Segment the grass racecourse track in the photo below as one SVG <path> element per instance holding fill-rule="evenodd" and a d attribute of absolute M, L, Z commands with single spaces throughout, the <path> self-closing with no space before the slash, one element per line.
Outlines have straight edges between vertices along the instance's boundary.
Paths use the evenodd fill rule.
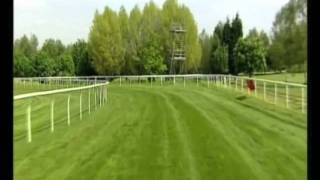
<path fill-rule="evenodd" d="M 305 74 L 303 73 L 282 73 L 278 74 L 274 74 L 262 75 L 257 75 L 253 77 L 259 79 L 264 79 L 278 81 L 283 81 L 293 83 L 299 83 L 304 84 L 305 82 Z"/>
<path fill-rule="evenodd" d="M 306 115 L 299 112 L 272 105 L 254 97 L 223 88 L 188 86 L 184 88 L 183 85 L 170 86 L 130 85 L 120 86 L 112 82 L 108 89 L 108 100 L 105 105 L 91 112 L 91 116 L 85 112 L 81 121 L 76 113 L 79 107 L 75 105 L 71 105 L 71 125 L 68 127 L 65 119 L 66 95 L 62 94 L 32 100 L 32 116 L 33 138 L 31 143 L 27 143 L 25 135 L 25 107 L 30 101 L 21 101 L 15 102 L 14 124 L 15 128 L 14 143 L 14 178 L 18 180 L 44 179 L 49 180 L 63 179 L 88 180 L 98 179 L 105 180 L 159 180 L 213 180 L 302 180 L 307 179 L 307 159 Z M 55 115 L 57 120 L 54 133 L 50 133 L 50 101 L 54 97 L 56 106 Z M 79 96 L 79 92 L 71 94 L 71 104 L 76 101 Z M 16 88 L 15 93 L 24 91 Z M 84 97 L 84 104 L 88 103 Z"/>

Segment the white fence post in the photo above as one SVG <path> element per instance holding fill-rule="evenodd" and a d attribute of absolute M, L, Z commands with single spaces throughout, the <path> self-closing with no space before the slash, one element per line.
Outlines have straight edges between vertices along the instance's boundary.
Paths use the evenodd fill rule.
<path fill-rule="evenodd" d="M 54 132 L 54 102 L 52 99 L 51 104 L 51 132 Z"/>
<path fill-rule="evenodd" d="M 28 105 L 27 112 L 27 132 L 28 142 L 30 143 L 32 140 L 32 136 L 31 121 L 31 105 Z"/>
<path fill-rule="evenodd" d="M 108 87 L 106 85 L 105 90 L 106 90 L 105 92 L 106 94 L 105 93 L 106 102 L 107 104 L 108 100 Z"/>
<path fill-rule="evenodd" d="M 186 76 L 183 77 L 184 81 L 184 88 L 186 86 L 185 77 Z"/>
<path fill-rule="evenodd" d="M 161 85 L 162 87 L 162 75 L 160 78 Z"/>
<path fill-rule="evenodd" d="M 89 115 L 91 112 L 91 104 L 90 100 L 91 100 L 90 90 L 89 88 L 88 101 L 88 107 Z"/>
<path fill-rule="evenodd" d="M 198 85 L 198 74 L 197 76 L 197 87 Z"/>
<path fill-rule="evenodd" d="M 209 76 L 207 74 L 207 85 L 209 89 Z"/>
<path fill-rule="evenodd" d="M 241 90 L 242 92 L 244 88 L 243 87 L 243 79 L 241 77 Z"/>
<path fill-rule="evenodd" d="M 257 82 L 258 81 L 254 80 L 255 94 L 256 97 L 257 95 L 257 93 L 258 89 Z"/>
<path fill-rule="evenodd" d="M 301 91 L 301 108 L 303 114 L 304 112 L 304 89 L 302 86 Z"/>
<path fill-rule="evenodd" d="M 275 82 L 275 86 L 274 99 L 274 104 L 277 104 L 277 84 Z"/>
<path fill-rule="evenodd" d="M 100 85 L 99 90 L 99 99 L 100 109 L 102 105 L 102 90 Z"/>
<path fill-rule="evenodd" d="M 266 82 L 264 82 L 264 100 L 266 100 Z"/>
<path fill-rule="evenodd" d="M 121 86 L 121 75 L 120 77 L 120 88 Z"/>
<path fill-rule="evenodd" d="M 226 74 L 224 77 L 225 85 L 226 89 L 227 88 L 229 84 L 228 83 L 228 79 Z"/>
<path fill-rule="evenodd" d="M 68 116 L 68 120 L 67 118 L 68 122 L 67 120 L 68 126 L 70 126 L 70 94 L 68 97 L 68 103 L 67 108 L 68 114 L 67 113 Z"/>
<path fill-rule="evenodd" d="M 80 120 L 82 120 L 82 93 L 80 93 Z"/>
<path fill-rule="evenodd" d="M 239 78 L 235 77 L 235 89 L 237 90 L 238 89 L 237 84 L 238 79 Z"/>
<path fill-rule="evenodd" d="M 97 89 L 96 88 L 94 89 L 95 95 L 95 111 L 97 108 L 97 91 L 96 93 Z"/>
<path fill-rule="evenodd" d="M 289 108 L 289 88 L 287 84 L 286 87 L 286 107 Z"/>
<path fill-rule="evenodd" d="M 173 75 L 173 85 L 175 85 L 175 75 Z"/>

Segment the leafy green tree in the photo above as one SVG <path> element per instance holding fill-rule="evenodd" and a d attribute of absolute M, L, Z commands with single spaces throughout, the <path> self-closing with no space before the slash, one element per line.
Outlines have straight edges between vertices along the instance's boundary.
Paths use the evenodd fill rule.
<path fill-rule="evenodd" d="M 277 64 L 283 64 L 287 70 L 298 71 L 306 72 L 307 50 L 307 0 L 290 0 L 287 4 L 283 6 L 277 14 L 273 25 L 272 32 L 272 43 L 270 49 L 270 54 L 272 67 L 276 68 Z M 280 63 L 277 61 L 283 61 Z"/>
<path fill-rule="evenodd" d="M 269 38 L 267 34 L 263 31 L 258 32 L 256 28 L 252 28 L 254 29 L 249 30 L 249 32 L 247 36 L 247 38 L 252 39 L 259 41 L 262 46 L 262 47 L 266 52 L 265 58 L 266 60 L 266 65 L 264 69 L 262 70 L 265 72 L 269 66 L 270 65 L 270 61 L 269 48 L 270 50 Z"/>
<path fill-rule="evenodd" d="M 14 77 L 29 77 L 33 76 L 33 68 L 31 60 L 27 57 L 21 53 L 14 53 Z"/>
<path fill-rule="evenodd" d="M 36 54 L 37 53 L 38 41 L 37 37 L 33 34 L 32 34 L 30 38 L 30 39 L 25 35 L 24 35 L 20 38 L 15 40 L 14 45 L 14 51 L 19 51 L 19 53 L 25 56 L 29 59 L 32 59 Z"/>
<path fill-rule="evenodd" d="M 255 71 L 259 71 L 265 68 L 266 64 L 265 59 L 266 51 L 263 47 L 263 45 L 262 41 L 257 38 L 246 38 L 244 39 L 240 39 L 237 44 L 234 51 L 234 55 L 237 59 L 237 64 L 239 72 L 243 72 L 247 74 L 251 77 Z"/>
<path fill-rule="evenodd" d="M 43 77 L 51 76 L 55 75 L 54 66 L 55 66 L 54 61 L 46 52 L 42 51 L 40 51 L 35 57 L 33 61 L 34 72 L 34 76 Z"/>
<path fill-rule="evenodd" d="M 29 39 L 26 35 L 24 35 L 20 38 L 16 39 L 14 43 L 14 76 L 25 77 L 25 76 L 29 76 L 29 77 L 34 75 L 33 59 L 34 59 L 38 51 L 38 41 L 37 37 L 33 34 L 32 33 Z"/>
<path fill-rule="evenodd" d="M 60 40 L 50 39 L 46 39 L 41 49 L 41 51 L 46 53 L 49 57 L 54 58 L 56 58 L 63 54 L 65 52 L 66 48 Z"/>
<path fill-rule="evenodd" d="M 141 63 L 141 59 L 138 55 L 139 50 L 142 46 L 141 35 L 142 37 L 141 30 L 142 28 L 141 23 L 141 19 L 142 15 L 140 10 L 138 6 L 137 5 L 131 10 L 129 18 L 129 39 L 127 53 L 131 56 L 127 57 L 128 59 L 128 68 L 130 73 L 133 74 L 139 74 L 139 68 Z"/>
<path fill-rule="evenodd" d="M 75 69 L 73 60 L 71 55 L 67 53 L 64 53 L 57 58 L 55 66 L 55 75 L 60 76 L 71 76 L 75 75 Z"/>
<path fill-rule="evenodd" d="M 144 47 L 140 52 L 141 54 L 141 58 L 143 61 L 143 73 L 146 74 L 161 74 L 167 70 L 167 68 L 163 61 L 164 61 L 163 57 L 161 54 L 161 52 L 162 48 L 160 44 L 155 41 L 150 40 Z"/>
<path fill-rule="evenodd" d="M 211 65 L 213 73 L 227 73 L 228 71 L 228 49 L 226 46 L 219 44 L 216 49 L 213 53 L 212 56 L 213 60 Z"/>
<path fill-rule="evenodd" d="M 71 54 L 74 64 L 75 74 L 81 76 L 94 75 L 95 73 L 92 63 L 88 54 L 88 47 L 87 43 L 83 40 L 78 39 L 76 43 L 73 44 L 71 50 Z"/>
<path fill-rule="evenodd" d="M 146 4 L 143 10 L 143 13 L 141 19 L 141 28 L 140 30 L 142 35 L 140 40 L 142 44 L 141 50 L 139 52 L 139 56 L 141 59 L 140 70 L 140 72 L 142 67 L 144 73 L 148 73 L 148 74 L 157 72 L 161 72 L 163 68 L 165 65 L 163 59 L 163 45 L 159 42 L 161 42 L 161 19 L 159 19 L 161 12 L 154 2 L 150 1 L 152 2 Z M 162 69 L 157 70 L 153 69 L 156 68 L 160 68 Z M 158 46 L 157 49 L 153 49 L 157 46 Z M 148 52 L 149 49 L 152 52 Z M 152 58 L 150 59 L 145 59 L 147 58 Z M 159 63 L 163 63 L 164 64 L 159 64 Z"/>
<path fill-rule="evenodd" d="M 165 58 L 167 61 L 168 68 L 170 64 L 172 45 L 173 40 L 170 31 L 173 24 L 179 24 L 183 26 L 186 30 L 185 39 L 186 61 L 183 68 L 182 73 L 192 73 L 200 71 L 201 61 L 201 46 L 199 40 L 197 26 L 193 16 L 189 8 L 184 5 L 179 5 L 177 0 L 166 0 L 163 5 L 162 12 L 162 30 L 161 34 L 163 39 Z"/>
<path fill-rule="evenodd" d="M 122 40 L 120 28 L 117 13 L 112 10 L 108 7 L 106 7 L 101 15 L 96 11 L 94 18 L 93 23 L 91 30 L 89 34 L 88 49 L 90 57 L 92 57 L 95 69 L 98 74 L 107 75 L 111 75 L 120 74 L 121 68 L 123 65 L 124 47 L 122 47 Z"/>
<path fill-rule="evenodd" d="M 127 13 L 124 7 L 122 6 L 121 5 L 120 10 L 118 15 L 119 17 L 119 21 L 121 33 L 122 40 L 121 45 L 124 49 L 124 55 L 122 61 L 124 62 L 121 72 L 122 70 L 122 74 L 132 74 L 133 72 L 133 63 L 131 58 L 130 60 L 130 51 L 128 51 L 130 44 L 129 24 L 129 18 Z"/>

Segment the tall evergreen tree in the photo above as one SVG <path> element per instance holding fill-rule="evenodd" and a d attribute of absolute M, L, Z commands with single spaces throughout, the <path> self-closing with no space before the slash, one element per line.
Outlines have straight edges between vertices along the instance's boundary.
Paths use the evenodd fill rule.
<path fill-rule="evenodd" d="M 234 55 L 234 49 L 239 39 L 243 36 L 242 27 L 242 22 L 240 18 L 238 12 L 232 22 L 232 26 L 230 31 L 231 35 L 229 46 L 228 45 L 229 51 L 229 72 L 236 75 L 238 74 L 237 65 L 237 60 L 235 56 Z"/>
<path fill-rule="evenodd" d="M 200 33 L 200 38 L 199 38 L 201 46 L 202 51 L 201 66 L 201 71 L 205 73 L 210 73 L 211 71 L 210 66 L 211 50 L 212 46 L 212 42 L 211 37 L 204 31 L 206 30 L 202 30 L 201 35 Z"/>

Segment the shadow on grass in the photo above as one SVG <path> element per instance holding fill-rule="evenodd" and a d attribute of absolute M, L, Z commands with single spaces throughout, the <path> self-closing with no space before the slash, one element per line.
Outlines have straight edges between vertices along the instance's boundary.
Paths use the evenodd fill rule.
<path fill-rule="evenodd" d="M 242 101 L 248 98 L 246 97 L 248 96 L 242 95 L 241 96 L 237 96 L 236 99 Z"/>

